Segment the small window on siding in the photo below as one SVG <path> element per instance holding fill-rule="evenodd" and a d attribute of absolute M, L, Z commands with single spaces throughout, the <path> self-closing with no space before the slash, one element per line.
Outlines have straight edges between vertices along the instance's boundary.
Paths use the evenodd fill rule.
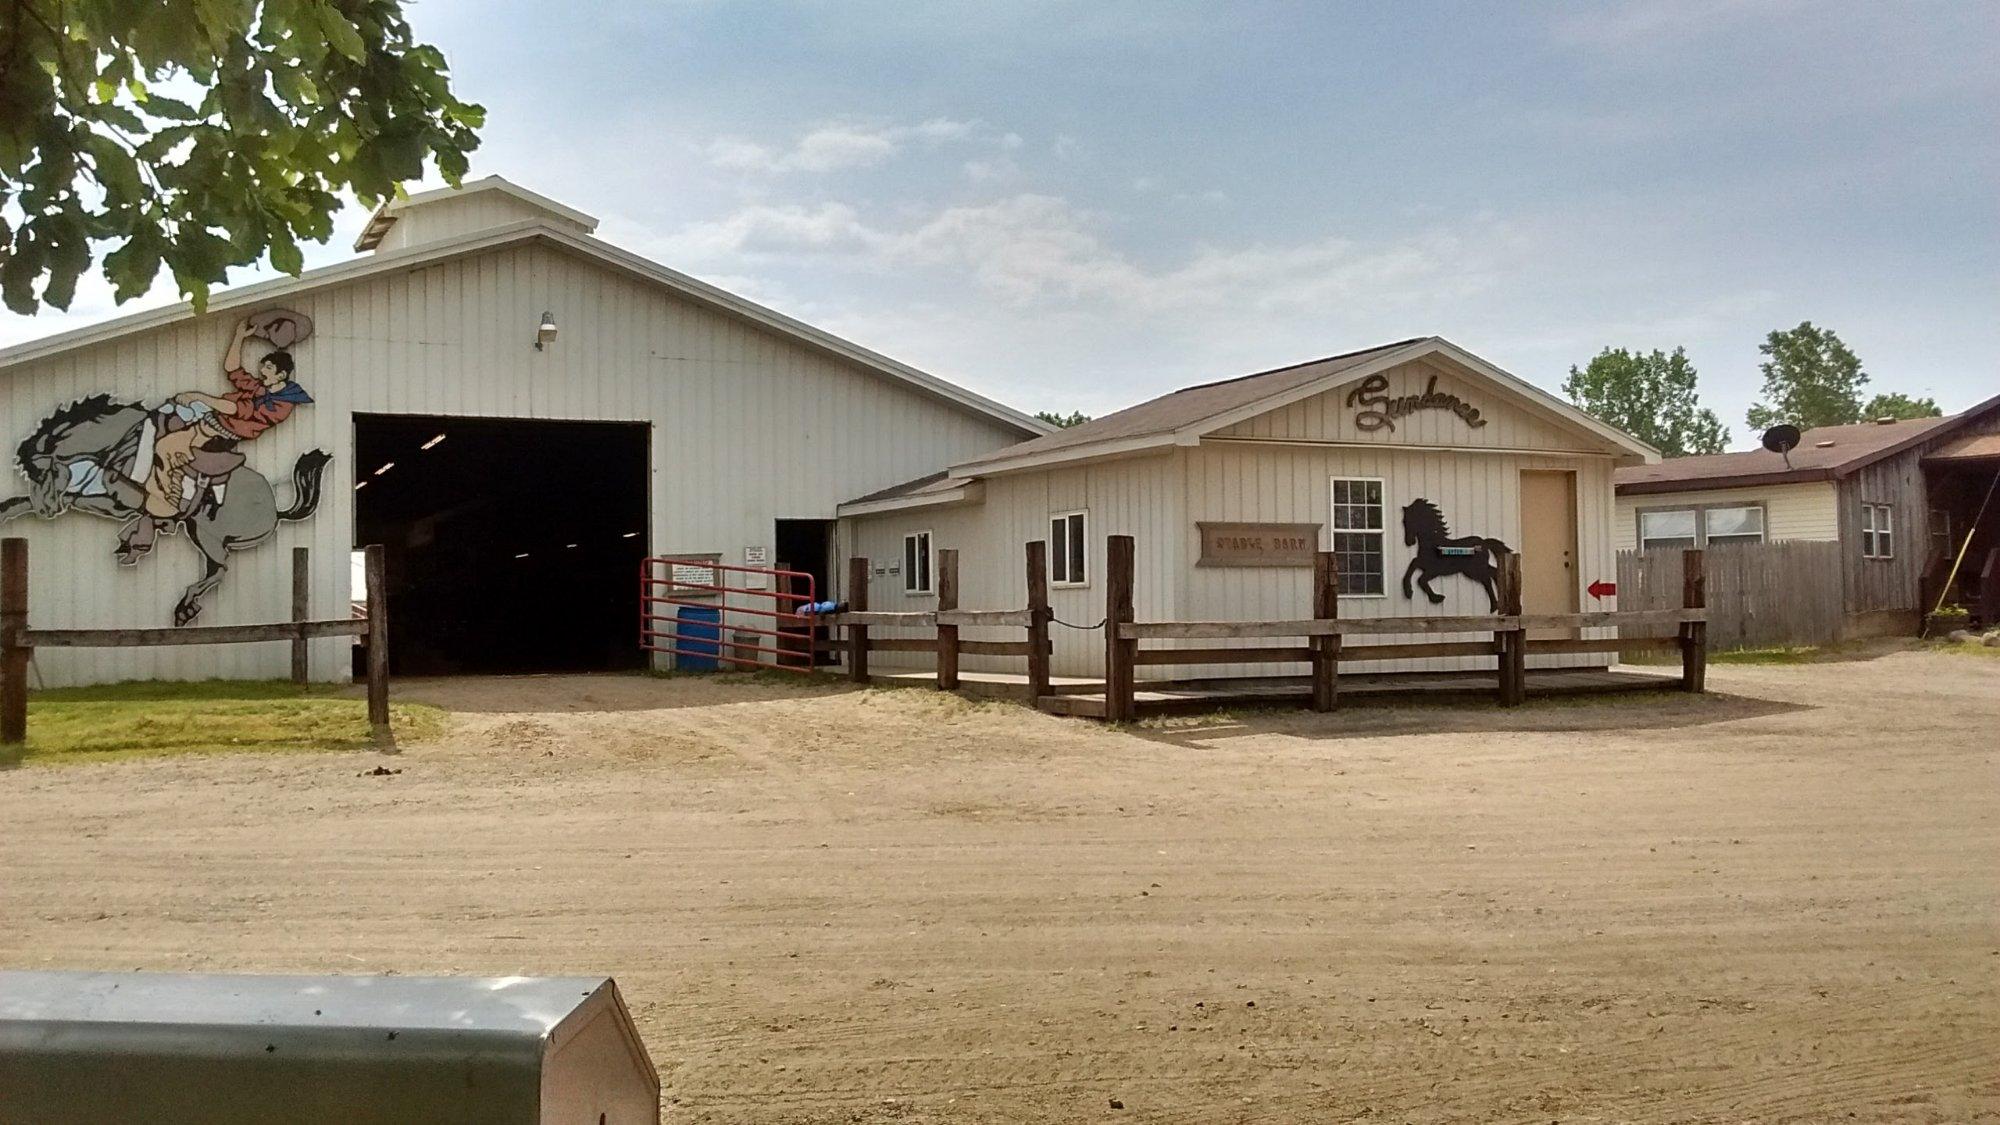
<path fill-rule="evenodd" d="M 1869 559 L 1894 559 L 1894 534 L 1892 508 L 1888 505 L 1863 503 L 1862 508 L 1862 556 Z"/>
<path fill-rule="evenodd" d="M 1765 538 L 1764 509 L 1760 506 L 1709 507 L 1703 510 L 1705 542 L 1710 546 L 1729 543 L 1762 543 Z"/>
<path fill-rule="evenodd" d="M 1087 520 L 1084 510 L 1053 515 L 1050 524 L 1049 551 L 1050 582 L 1058 586 L 1082 586 L 1088 584 L 1087 549 Z"/>
<path fill-rule="evenodd" d="M 1385 533 L 1383 481 L 1371 478 L 1334 478 L 1331 482 L 1331 547 L 1336 557 L 1342 596 L 1382 596 L 1385 590 Z"/>
<path fill-rule="evenodd" d="M 1693 509 L 1642 512 L 1639 516 L 1639 540 L 1641 549 L 1686 549 L 1697 547 L 1697 512 Z"/>
<path fill-rule="evenodd" d="M 922 531 L 905 535 L 903 541 L 903 573 L 905 594 L 933 594 L 932 577 L 932 535 L 930 531 Z"/>

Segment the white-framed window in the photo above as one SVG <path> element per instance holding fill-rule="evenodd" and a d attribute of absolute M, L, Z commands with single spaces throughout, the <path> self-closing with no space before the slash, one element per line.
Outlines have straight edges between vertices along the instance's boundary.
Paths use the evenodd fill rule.
<path fill-rule="evenodd" d="M 1703 509 L 1703 527 L 1704 545 L 1710 546 L 1728 543 L 1762 543 L 1765 539 L 1765 510 L 1759 505 L 1707 507 Z"/>
<path fill-rule="evenodd" d="M 1862 556 L 1869 559 L 1894 559 L 1894 534 L 1892 508 L 1885 504 L 1864 503 L 1861 507 L 1862 521 L 1861 528 Z"/>
<path fill-rule="evenodd" d="M 903 554 L 902 569 L 905 593 L 913 595 L 930 595 L 934 593 L 933 582 L 933 558 L 932 533 L 926 530 L 907 534 L 903 538 Z"/>
<path fill-rule="evenodd" d="M 1049 571 L 1051 584 L 1056 586 L 1080 587 L 1088 584 L 1087 514 L 1084 510 L 1053 514 L 1050 518 L 1049 551 Z"/>
<path fill-rule="evenodd" d="M 1381 478 L 1333 478 L 1330 483 L 1331 503 L 1331 549 L 1336 555 L 1341 596 L 1385 596 L 1385 515 L 1384 484 Z"/>
<path fill-rule="evenodd" d="M 1638 513 L 1638 544 L 1641 550 L 1654 549 L 1675 550 L 1738 543 L 1763 543 L 1766 539 L 1766 513 L 1763 504 L 1753 503 L 1645 510 Z"/>
<path fill-rule="evenodd" d="M 1676 509 L 1640 512 L 1639 517 L 1639 545 L 1641 549 L 1686 549 L 1698 546 L 1698 522 L 1696 509 Z"/>

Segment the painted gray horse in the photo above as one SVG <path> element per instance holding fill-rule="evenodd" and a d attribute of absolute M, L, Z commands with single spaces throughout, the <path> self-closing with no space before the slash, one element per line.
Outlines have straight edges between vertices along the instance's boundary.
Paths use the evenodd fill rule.
<path fill-rule="evenodd" d="M 150 466 L 135 466 L 149 411 L 137 403 L 115 402 L 107 395 L 94 395 L 74 402 L 50 415 L 16 450 L 17 467 L 30 483 L 29 494 L 0 500 L 0 524 L 32 512 L 49 520 L 71 511 L 115 520 L 132 521 L 141 517 L 145 496 L 142 482 Z M 317 448 L 300 455 L 292 470 L 292 505 L 280 511 L 271 483 L 255 471 L 238 466 L 221 482 L 204 481 L 193 507 L 172 522 L 175 529 L 184 530 L 205 561 L 202 576 L 187 587 L 174 609 L 174 625 L 187 625 L 200 614 L 204 597 L 222 581 L 230 554 L 260 545 L 282 523 L 309 519 L 319 504 L 322 476 L 332 456 Z"/>

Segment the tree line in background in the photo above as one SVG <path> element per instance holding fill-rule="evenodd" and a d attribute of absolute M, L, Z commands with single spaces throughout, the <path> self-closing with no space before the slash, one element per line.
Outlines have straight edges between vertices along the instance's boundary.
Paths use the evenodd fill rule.
<path fill-rule="evenodd" d="M 1582 368 L 1572 366 L 1562 389 L 1579 407 L 1673 457 L 1723 452 L 1731 436 L 1714 411 L 1700 406 L 1696 386 L 1697 373 L 1680 346 L 1668 354 L 1656 349 L 1648 353 L 1607 347 Z M 1784 422 L 1806 429 L 1886 418 L 1938 417 L 1942 412 L 1933 398 L 1914 398 L 1898 392 L 1878 393 L 1865 401 L 1860 397 L 1869 379 L 1856 355 L 1833 332 L 1806 321 L 1791 330 L 1772 330 L 1761 346 L 1762 398 L 1747 411 L 1746 422 L 1758 432 Z"/>

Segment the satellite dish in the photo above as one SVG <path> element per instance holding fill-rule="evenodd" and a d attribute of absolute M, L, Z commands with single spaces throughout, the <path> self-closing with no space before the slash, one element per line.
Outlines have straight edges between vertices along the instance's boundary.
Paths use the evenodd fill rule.
<path fill-rule="evenodd" d="M 1787 467 L 1790 468 L 1789 451 L 1800 443 L 1802 435 L 1798 427 L 1787 424 L 1780 424 L 1767 429 L 1762 438 L 1762 445 L 1765 450 L 1779 453 L 1784 456 Z"/>

